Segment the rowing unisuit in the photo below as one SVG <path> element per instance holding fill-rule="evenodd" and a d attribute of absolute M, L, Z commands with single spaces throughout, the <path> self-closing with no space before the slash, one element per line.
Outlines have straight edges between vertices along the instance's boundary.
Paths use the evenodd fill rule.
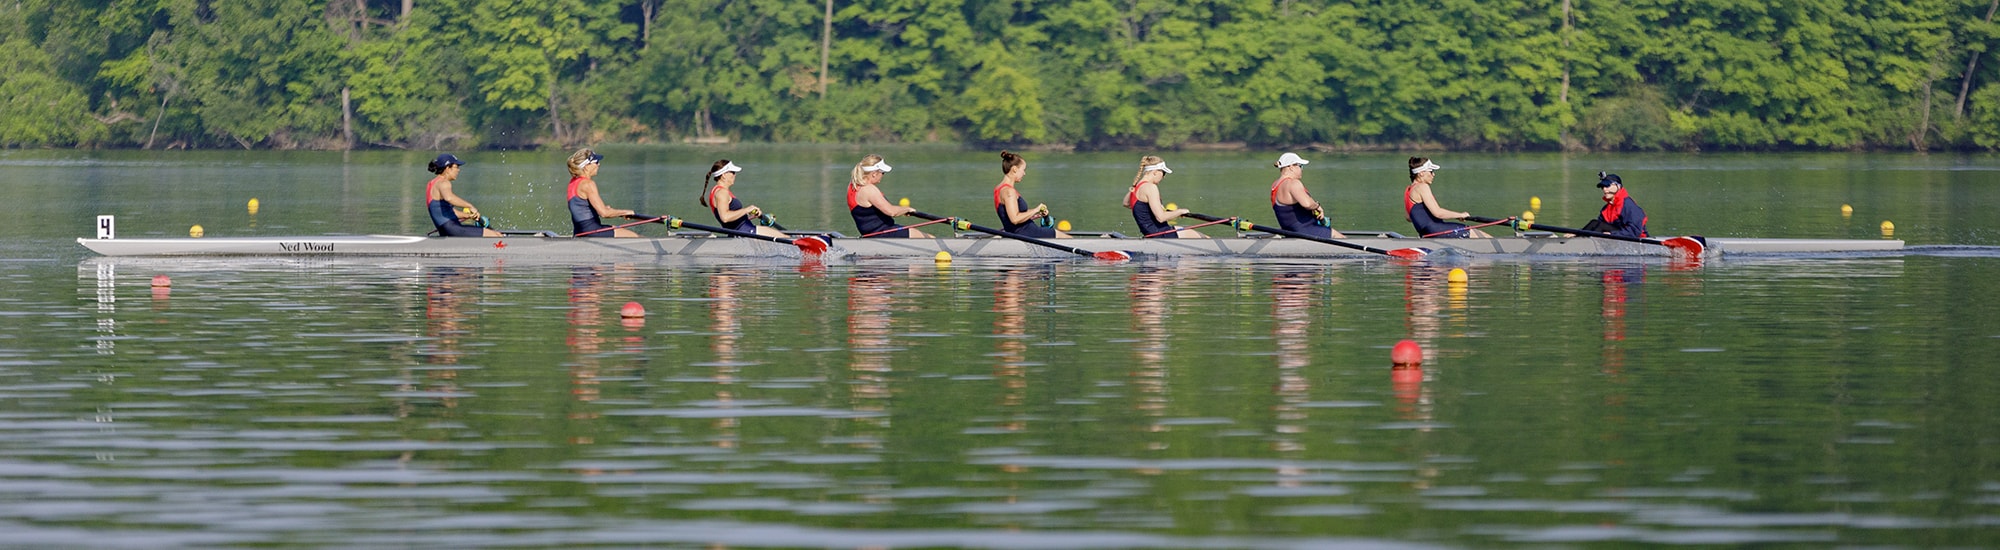
<path fill-rule="evenodd" d="M 1029 237 L 1042 238 L 1054 238 L 1058 235 L 1053 227 L 1044 227 L 1034 220 L 1017 224 L 1010 219 L 1002 196 L 1003 189 L 1012 189 L 1013 185 L 1009 182 L 995 187 L 993 194 L 993 201 L 996 212 L 1002 224 L 1002 230 L 1006 232 Z M 1022 212 L 1028 212 L 1030 208 L 1024 197 L 1020 195 L 1017 190 L 1015 197 L 1016 210 Z"/>
<path fill-rule="evenodd" d="M 714 196 L 716 191 L 722 191 L 724 187 L 717 187 L 712 190 L 706 202 L 715 218 L 724 228 L 743 232 L 756 232 L 756 227 L 751 216 L 747 215 L 741 216 L 733 223 L 723 220 L 722 215 L 723 210 L 735 211 L 743 208 L 741 201 L 731 193 L 730 199 L 725 208 L 717 202 Z"/>
<path fill-rule="evenodd" d="M 431 179 L 426 188 L 426 195 L 429 199 L 426 203 L 426 207 L 434 224 L 441 235 L 451 237 L 478 237 L 483 235 L 483 228 L 463 225 L 452 211 L 452 206 L 444 199 L 434 197 L 436 184 L 443 178 L 439 177 Z"/>
<path fill-rule="evenodd" d="M 860 234 L 866 236 L 897 238 L 903 238 L 908 237 L 908 228 L 904 228 L 897 225 L 890 216 L 873 206 L 862 207 L 858 204 L 856 195 L 858 188 L 850 184 L 847 191 L 847 203 L 852 217 Z"/>
<path fill-rule="evenodd" d="M 1444 221 L 1432 215 L 1426 205 L 1413 201 L 1412 196 L 1416 183 L 1411 183 L 1405 190 L 1403 194 L 1403 202 L 1407 217 L 1412 223 L 1419 236 L 1434 235 L 1438 238 L 1467 238 L 1466 227 L 1462 224 Z"/>
<path fill-rule="evenodd" d="M 616 236 L 613 231 L 596 231 L 606 227 L 600 221 L 595 210 L 587 199 L 578 195 L 578 187 L 580 182 L 585 181 L 584 177 L 573 177 L 567 187 L 567 206 L 573 222 L 573 235 L 584 237 L 603 237 L 608 238 Z"/>
<path fill-rule="evenodd" d="M 1332 238 L 1331 227 L 1312 210 L 1297 204 L 1279 204 L 1279 194 L 1282 185 L 1291 178 L 1281 177 L 1272 184 L 1270 197 L 1272 208 L 1281 228 L 1285 230 L 1326 238 Z"/>
<path fill-rule="evenodd" d="M 1125 205 L 1130 209 L 1142 235 L 1152 238 L 1178 238 L 1178 231 L 1176 227 L 1160 221 L 1154 216 L 1151 204 L 1138 199 L 1138 190 L 1142 186 L 1155 184 L 1143 181 L 1129 189 L 1124 201 Z"/>

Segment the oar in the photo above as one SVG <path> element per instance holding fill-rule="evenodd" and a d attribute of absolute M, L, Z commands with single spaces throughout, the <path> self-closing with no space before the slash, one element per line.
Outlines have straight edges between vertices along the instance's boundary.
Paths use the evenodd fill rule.
<path fill-rule="evenodd" d="M 1632 237 L 1594 231 L 1545 225 L 1523 221 L 1518 221 L 1512 226 L 1517 230 L 1541 229 L 1553 232 L 1566 233 L 1591 237 L 1663 246 L 1677 251 L 1691 257 L 1700 257 L 1705 250 L 1705 238 L 1698 236 L 1680 236 L 1663 239 Z M 1481 222 L 1499 221 L 1499 219 L 1475 216 L 1470 216 L 1465 219 Z"/>
<path fill-rule="evenodd" d="M 574 237 L 582 237 L 598 233 L 631 227 L 648 223 L 663 222 L 672 216 L 662 216 L 654 217 L 639 215 L 627 215 L 626 218 L 635 219 L 640 219 L 638 221 L 607 227 L 600 228 L 575 234 Z"/>
<path fill-rule="evenodd" d="M 652 216 L 641 214 L 632 214 L 627 218 L 640 218 L 641 221 L 620 225 L 619 227 L 648 223 L 659 222 L 667 225 L 671 228 L 685 228 L 720 234 L 792 245 L 798 247 L 802 253 L 811 256 L 819 256 L 828 249 L 828 243 L 816 235 L 796 238 L 782 238 L 712 226 L 688 222 L 672 216 Z M 587 234 L 603 230 L 603 229 L 583 233 Z"/>
<path fill-rule="evenodd" d="M 959 219 L 955 226 L 961 229 L 970 230 L 1075 254 L 1110 261 L 1124 261 L 1132 259 L 1132 253 L 1116 250 L 1096 252 L 1081 249 L 978 225 Z M 918 211 L 911 211 L 909 215 L 929 220 L 938 221 L 951 219 Z"/>
<path fill-rule="evenodd" d="M 1444 231 L 1422 235 L 1421 238 L 1431 238 L 1456 232 L 1466 230 L 1477 229 L 1495 225 L 1508 224 L 1519 218 L 1509 217 L 1477 225 Z"/>
<path fill-rule="evenodd" d="M 1339 246 L 1357 250 L 1399 258 L 1411 259 L 1423 257 L 1430 252 L 1425 248 L 1403 248 L 1391 250 L 1374 247 L 1271 227 L 1258 225 L 1247 221 L 1238 221 L 1234 226 L 1244 229 Z M 1206 221 L 1217 221 L 1225 218 L 1190 212 L 1184 216 Z"/>

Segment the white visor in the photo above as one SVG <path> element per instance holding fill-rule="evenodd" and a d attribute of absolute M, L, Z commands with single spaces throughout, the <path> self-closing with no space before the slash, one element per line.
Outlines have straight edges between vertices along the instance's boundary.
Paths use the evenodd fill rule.
<path fill-rule="evenodd" d="M 1418 167 L 1411 169 L 1411 174 L 1418 174 L 1435 171 L 1441 168 L 1441 166 L 1427 160 L 1424 164 Z"/>
<path fill-rule="evenodd" d="M 1305 160 L 1294 153 L 1283 153 L 1275 165 L 1279 168 L 1295 165 L 1305 165 L 1310 163 L 1310 161 Z"/>
<path fill-rule="evenodd" d="M 890 172 L 892 169 L 890 165 L 886 164 L 886 162 L 878 161 L 876 164 L 862 167 L 863 172 Z"/>
<path fill-rule="evenodd" d="M 736 165 L 731 161 L 721 168 L 710 174 L 710 177 L 718 177 L 726 173 L 739 172 L 743 170 L 740 166 Z"/>
<path fill-rule="evenodd" d="M 1164 162 L 1146 166 L 1142 168 L 1142 172 L 1149 171 L 1161 171 L 1168 174 L 1174 173 Z"/>

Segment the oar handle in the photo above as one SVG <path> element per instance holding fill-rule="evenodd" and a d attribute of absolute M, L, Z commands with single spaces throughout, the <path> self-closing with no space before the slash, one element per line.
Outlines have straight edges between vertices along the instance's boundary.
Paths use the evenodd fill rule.
<path fill-rule="evenodd" d="M 581 237 L 602 232 L 626 228 L 642 224 L 659 222 L 662 223 L 670 223 L 671 216 L 650 216 L 639 214 L 633 214 L 624 216 L 629 219 L 640 219 L 638 221 L 607 227 L 600 228 L 575 234 L 574 237 Z"/>
<path fill-rule="evenodd" d="M 1099 257 L 1099 253 L 1059 244 L 978 225 L 967 222 L 961 217 L 955 227 L 988 234 L 1084 256 Z M 918 211 L 911 211 L 908 215 L 929 220 L 938 221 L 953 219 Z"/>
<path fill-rule="evenodd" d="M 1554 226 L 1537 223 L 1529 222 L 1528 229 L 1540 229 L 1553 232 L 1564 233 L 1614 240 L 1657 245 L 1665 245 L 1662 241 L 1656 239 L 1632 237 L 1587 230 Z M 1496 223 L 1506 223 L 1506 219 L 1477 216 L 1469 216 L 1464 219 L 1477 222 Z M 1513 227 L 1518 230 L 1522 229 L 1517 222 Z"/>
<path fill-rule="evenodd" d="M 1428 251 L 1416 248 L 1389 250 L 1333 239 L 1327 238 L 1256 224 L 1240 219 L 1235 223 L 1235 227 L 1277 235 L 1349 248 L 1366 252 L 1402 258 L 1409 258 L 1425 255 Z M 1212 222 L 1225 220 L 1225 218 L 1192 212 L 1183 216 Z"/>
<path fill-rule="evenodd" d="M 818 237 L 812 236 L 797 238 L 786 238 L 774 237 L 753 232 L 748 232 L 690 222 L 670 217 L 670 227 L 691 229 L 719 234 L 791 245 L 799 248 L 803 253 L 814 256 L 820 255 L 827 250 L 828 246 L 824 240 Z"/>

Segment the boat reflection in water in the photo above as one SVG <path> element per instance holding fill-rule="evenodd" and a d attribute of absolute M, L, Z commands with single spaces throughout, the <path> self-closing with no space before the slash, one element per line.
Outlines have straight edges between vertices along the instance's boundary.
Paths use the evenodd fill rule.
<path fill-rule="evenodd" d="M 742 365 L 739 361 L 738 341 L 741 337 L 741 320 L 738 314 L 742 305 L 737 293 L 740 280 L 745 274 L 739 270 L 725 269 L 708 277 L 707 293 L 711 325 L 709 343 L 714 356 L 713 362 L 693 365 L 697 367 L 709 367 L 714 370 L 710 376 L 716 386 L 714 408 L 725 410 L 736 410 L 736 397 L 731 389 L 738 384 Z M 740 419 L 734 415 L 715 418 L 711 425 L 715 431 L 712 441 L 717 448 L 734 449 L 740 445 Z"/>
<path fill-rule="evenodd" d="M 1170 429 L 1162 422 L 1171 399 L 1167 365 L 1167 354 L 1172 337 L 1167 324 L 1173 313 L 1170 291 L 1184 271 L 1176 266 L 1143 266 L 1128 277 L 1129 315 L 1136 340 L 1130 342 L 1132 355 L 1136 361 L 1131 375 L 1136 399 L 1135 408 L 1142 416 L 1151 419 L 1144 429 L 1151 434 L 1162 434 Z M 1144 437 L 1146 450 L 1157 451 L 1166 449 L 1168 445 L 1161 435 Z"/>
<path fill-rule="evenodd" d="M 898 307 L 897 296 L 908 287 L 911 273 L 907 270 L 901 272 L 885 267 L 865 267 L 848 279 L 848 307 L 847 326 L 850 357 L 848 386 L 852 410 L 856 412 L 855 421 L 865 427 L 852 440 L 857 447 L 879 449 L 891 422 L 888 406 L 891 396 L 892 357 L 899 350 L 892 342 L 893 315 Z"/>
<path fill-rule="evenodd" d="M 637 329 L 644 323 L 624 327 L 624 336 L 618 339 L 618 350 L 639 360 L 632 363 L 605 367 L 606 345 L 604 303 L 607 295 L 630 294 L 636 272 L 628 266 L 596 266 L 571 267 L 567 299 L 568 303 L 566 344 L 571 358 L 565 365 L 568 370 L 572 406 L 565 418 L 575 422 L 568 440 L 575 445 L 595 444 L 595 428 L 589 427 L 602 416 L 598 409 L 590 405 L 602 397 L 606 380 L 630 380 L 644 358 L 645 338 Z"/>

